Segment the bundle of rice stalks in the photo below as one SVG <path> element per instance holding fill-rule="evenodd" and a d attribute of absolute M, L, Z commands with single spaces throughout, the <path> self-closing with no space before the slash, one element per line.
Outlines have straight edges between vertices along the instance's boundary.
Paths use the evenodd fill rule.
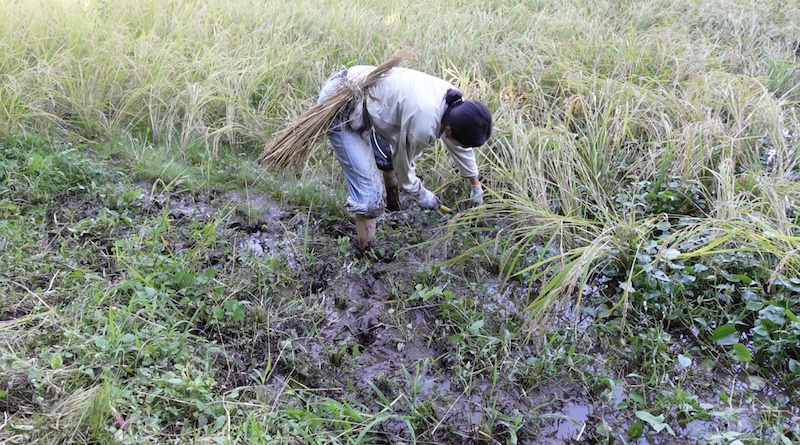
<path fill-rule="evenodd" d="M 295 167 L 304 163 L 310 154 L 314 144 L 319 137 L 327 132 L 337 114 L 354 98 L 364 97 L 370 87 L 376 84 L 393 68 L 398 66 L 412 56 L 410 50 L 404 50 L 395 54 L 359 81 L 341 81 L 337 90 L 320 103 L 307 110 L 280 132 L 276 133 L 266 146 L 259 157 L 259 161 L 264 163 L 270 169 L 280 170 L 290 167 Z"/>

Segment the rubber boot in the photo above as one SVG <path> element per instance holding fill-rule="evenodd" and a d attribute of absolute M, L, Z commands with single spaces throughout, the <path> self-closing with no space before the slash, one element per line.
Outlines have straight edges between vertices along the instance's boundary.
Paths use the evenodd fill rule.
<path fill-rule="evenodd" d="M 359 247 L 362 251 L 369 250 L 373 245 L 376 233 L 376 228 L 377 218 L 368 218 L 361 215 L 356 215 L 356 223 L 357 239 Z"/>
<path fill-rule="evenodd" d="M 392 170 L 382 171 L 387 195 L 386 203 L 388 211 L 399 211 L 400 209 L 399 191 L 398 182 L 395 172 Z"/>

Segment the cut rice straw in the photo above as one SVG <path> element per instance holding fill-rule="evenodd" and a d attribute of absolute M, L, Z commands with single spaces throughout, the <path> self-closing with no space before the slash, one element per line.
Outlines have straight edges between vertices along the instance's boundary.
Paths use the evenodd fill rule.
<path fill-rule="evenodd" d="M 274 170 L 281 170 L 291 167 L 296 167 L 306 162 L 317 139 L 328 131 L 336 115 L 352 100 L 365 97 L 369 88 L 377 83 L 392 69 L 398 66 L 411 57 L 412 52 L 407 49 L 395 54 L 359 81 L 352 81 L 340 82 L 338 89 L 320 103 L 307 110 L 280 132 L 276 133 L 259 156 L 259 160 L 268 168 Z"/>

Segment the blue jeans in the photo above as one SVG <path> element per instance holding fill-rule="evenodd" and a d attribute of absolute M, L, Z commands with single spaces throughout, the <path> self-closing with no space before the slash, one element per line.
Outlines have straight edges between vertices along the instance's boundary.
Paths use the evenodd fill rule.
<path fill-rule="evenodd" d="M 351 109 L 348 105 L 335 118 L 328 134 L 334 153 L 342 168 L 345 176 L 349 192 L 346 207 L 349 212 L 369 218 L 375 218 L 381 215 L 385 209 L 382 175 L 378 168 L 371 138 L 377 140 L 378 136 L 371 129 L 361 132 L 353 130 L 348 121 Z M 319 102 L 335 91 L 342 78 L 346 77 L 348 71 L 344 70 L 327 81 L 321 90 Z M 385 153 L 388 144 L 384 148 Z"/>

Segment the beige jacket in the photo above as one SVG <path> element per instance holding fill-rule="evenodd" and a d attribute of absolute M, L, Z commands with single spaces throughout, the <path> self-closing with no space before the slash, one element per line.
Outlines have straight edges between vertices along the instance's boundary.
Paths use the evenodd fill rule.
<path fill-rule="evenodd" d="M 403 68 L 395 68 L 379 82 L 370 88 L 363 104 L 355 104 L 350 117 L 351 121 L 363 121 L 363 112 L 365 104 L 368 121 L 383 139 L 391 144 L 393 165 L 400 185 L 409 193 L 418 194 L 422 186 L 421 181 L 416 177 L 414 160 L 420 156 L 425 148 L 434 144 L 442 135 L 441 121 L 446 108 L 445 97 L 448 89 L 457 89 L 453 85 L 439 78 L 414 70 Z M 479 176 L 473 148 L 458 147 L 445 139 L 444 142 L 462 177 L 470 178 Z M 355 80 L 365 76 L 376 68 L 373 66 L 355 66 L 348 69 L 348 77 Z"/>

